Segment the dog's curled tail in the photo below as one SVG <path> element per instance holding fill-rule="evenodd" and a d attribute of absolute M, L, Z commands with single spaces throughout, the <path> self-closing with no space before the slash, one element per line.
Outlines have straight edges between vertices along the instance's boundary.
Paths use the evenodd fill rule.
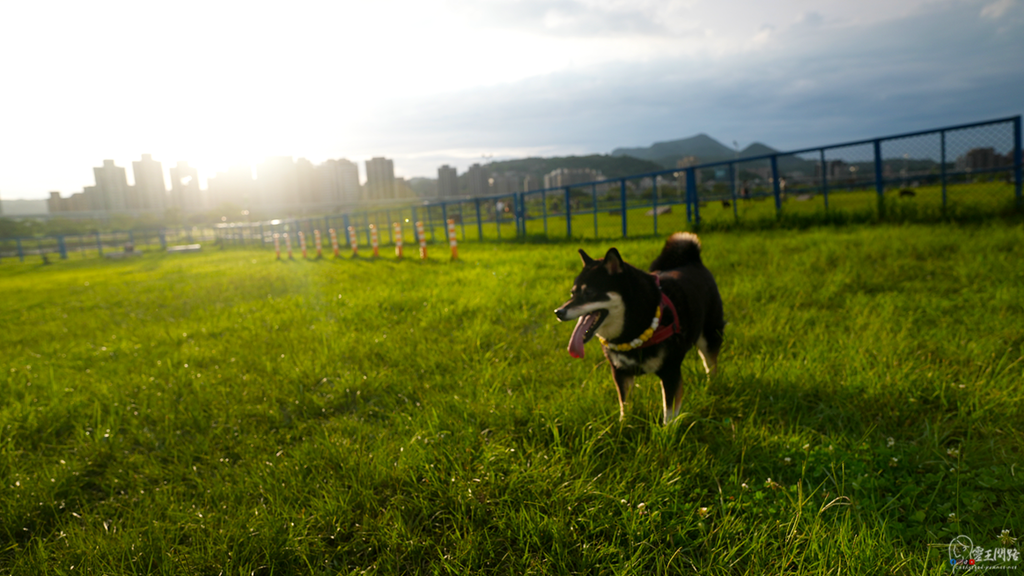
<path fill-rule="evenodd" d="M 676 232 L 669 237 L 661 253 L 650 265 L 649 271 L 666 271 L 682 267 L 692 263 L 696 263 L 701 261 L 700 251 L 701 243 L 698 235 L 688 232 Z"/>

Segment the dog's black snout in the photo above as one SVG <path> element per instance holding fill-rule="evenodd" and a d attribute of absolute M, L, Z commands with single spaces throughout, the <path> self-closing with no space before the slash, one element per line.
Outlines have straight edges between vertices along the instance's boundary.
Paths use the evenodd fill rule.
<path fill-rule="evenodd" d="M 559 308 L 554 311 L 559 321 L 565 321 L 566 319 L 566 308 Z"/>

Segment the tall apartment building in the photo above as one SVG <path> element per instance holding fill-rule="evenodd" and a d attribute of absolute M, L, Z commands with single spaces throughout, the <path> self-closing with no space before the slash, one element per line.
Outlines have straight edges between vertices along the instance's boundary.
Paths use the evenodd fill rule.
<path fill-rule="evenodd" d="M 336 206 L 358 202 L 360 198 L 361 188 L 359 182 L 359 176 L 358 165 L 345 159 L 329 159 L 314 168 L 314 203 L 319 205 Z"/>
<path fill-rule="evenodd" d="M 335 201 L 342 204 L 358 202 L 361 198 L 361 188 L 359 180 L 359 171 L 358 164 L 343 158 L 336 160 L 330 160 L 326 163 L 332 167 L 334 174 L 335 189 L 336 197 Z"/>
<path fill-rule="evenodd" d="M 153 160 L 150 154 L 143 154 L 141 161 L 132 161 L 133 174 L 135 182 L 134 191 L 135 200 L 138 209 L 147 210 L 165 210 L 167 198 L 167 190 L 161 163 Z"/>
<path fill-rule="evenodd" d="M 382 157 L 376 157 L 366 161 L 367 189 L 367 199 L 371 200 L 392 199 L 396 197 L 395 189 L 393 161 Z"/>
<path fill-rule="evenodd" d="M 350 203 L 357 202 L 361 196 L 361 190 L 358 164 L 345 159 L 338 159 L 335 164 L 336 178 L 338 185 L 341 203 Z"/>
<path fill-rule="evenodd" d="M 314 200 L 317 205 L 337 205 L 341 203 L 340 198 L 340 191 L 336 166 L 337 161 L 330 159 L 314 167 Z"/>
<path fill-rule="evenodd" d="M 187 161 L 178 161 L 176 166 L 169 169 L 171 181 L 170 206 L 185 212 L 194 212 L 203 208 L 197 169 L 189 166 Z"/>
<path fill-rule="evenodd" d="M 305 206 L 319 203 L 319 199 L 317 193 L 315 167 L 312 162 L 304 158 L 298 158 L 295 163 L 296 183 L 296 198 L 297 204 Z"/>
<path fill-rule="evenodd" d="M 240 165 L 229 168 L 226 172 L 218 172 L 215 176 L 208 179 L 207 184 L 208 203 L 212 207 L 227 204 L 249 208 L 251 203 L 254 199 L 255 182 L 252 176 L 251 166 L 246 165 Z"/>
<path fill-rule="evenodd" d="M 477 197 L 486 195 L 489 191 L 489 187 L 488 180 L 484 173 L 484 171 L 480 164 L 473 164 L 468 168 L 467 176 L 469 192 L 470 196 Z"/>
<path fill-rule="evenodd" d="M 47 200 L 47 209 L 49 214 L 68 211 L 67 207 L 68 199 L 64 199 L 60 197 L 60 191 L 51 191 Z"/>
<path fill-rule="evenodd" d="M 257 178 L 256 191 L 257 201 L 253 204 L 260 207 L 269 208 L 298 205 L 298 182 L 295 164 L 291 157 L 280 156 L 267 158 L 257 168 Z"/>
<path fill-rule="evenodd" d="M 124 168 L 115 166 L 113 160 L 103 160 L 103 166 L 93 168 L 96 185 L 94 189 L 99 198 L 95 199 L 99 210 L 122 211 L 129 209 L 129 189 Z"/>
<path fill-rule="evenodd" d="M 452 198 L 458 196 L 458 192 L 457 169 L 448 165 L 444 165 L 438 168 L 438 198 Z"/>

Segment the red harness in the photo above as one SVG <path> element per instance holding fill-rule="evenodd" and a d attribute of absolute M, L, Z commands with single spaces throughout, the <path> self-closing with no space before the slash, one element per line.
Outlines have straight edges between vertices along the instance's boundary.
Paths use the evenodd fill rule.
<path fill-rule="evenodd" d="M 638 349 L 654 345 L 659 343 L 674 335 L 682 332 L 679 321 L 679 317 L 673 303 L 661 290 L 659 276 L 656 274 L 652 274 L 659 289 L 661 296 L 661 301 L 662 319 L 666 309 L 672 313 L 673 319 L 672 323 L 667 325 L 661 324 L 655 331 L 651 338 L 638 347 Z"/>

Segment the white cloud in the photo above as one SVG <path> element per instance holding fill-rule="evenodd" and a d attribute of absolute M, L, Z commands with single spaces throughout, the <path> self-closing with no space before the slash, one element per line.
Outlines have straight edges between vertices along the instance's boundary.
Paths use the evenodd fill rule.
<path fill-rule="evenodd" d="M 980 13 L 982 17 L 995 19 L 1004 17 L 1012 8 L 1020 5 L 1020 0 L 997 0 L 985 6 Z"/>

